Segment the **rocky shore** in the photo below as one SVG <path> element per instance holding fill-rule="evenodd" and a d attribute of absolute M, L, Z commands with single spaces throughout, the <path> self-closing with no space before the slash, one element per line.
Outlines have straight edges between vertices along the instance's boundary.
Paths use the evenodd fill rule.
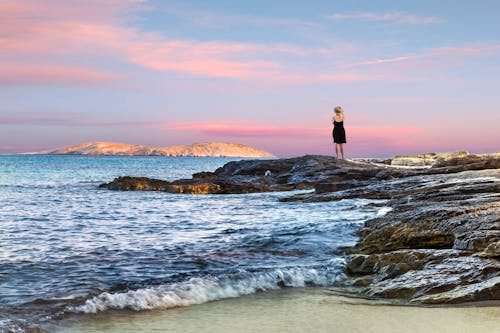
<path fill-rule="evenodd" d="M 415 303 L 439 304 L 491 300 L 500 300 L 500 154 L 484 155 L 474 155 L 461 152 L 456 154 L 426 154 L 412 158 L 413 163 L 420 158 L 425 159 L 421 167 L 396 167 L 394 161 L 344 161 L 326 156 L 306 156 L 288 159 L 260 160 L 247 160 L 229 163 L 213 172 L 195 173 L 191 179 L 183 179 L 171 182 L 146 178 L 120 177 L 100 187 L 116 190 L 133 190 L 164 191 L 174 193 L 211 194 L 245 193 L 310 189 L 314 191 L 291 196 L 282 200 L 307 202 L 334 201 L 351 198 L 383 199 L 392 210 L 384 216 L 367 221 L 359 233 L 360 239 L 354 247 L 345 249 L 348 278 L 342 286 L 367 296 L 400 299 Z"/>

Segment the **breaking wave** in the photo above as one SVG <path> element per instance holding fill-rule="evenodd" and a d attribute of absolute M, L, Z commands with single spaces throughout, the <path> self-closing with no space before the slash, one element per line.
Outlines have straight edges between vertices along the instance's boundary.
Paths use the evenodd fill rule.
<path fill-rule="evenodd" d="M 68 308 L 70 312 L 85 313 L 95 313 L 112 309 L 151 310 L 151 309 L 181 307 L 204 303 L 211 301 L 242 296 L 262 291 L 276 290 L 285 287 L 328 286 L 344 278 L 342 271 L 344 264 L 343 259 L 337 259 L 326 268 L 294 268 L 276 269 L 263 272 L 245 273 L 222 277 L 191 278 L 187 281 L 176 283 L 114 293 L 104 292 L 81 305 Z"/>

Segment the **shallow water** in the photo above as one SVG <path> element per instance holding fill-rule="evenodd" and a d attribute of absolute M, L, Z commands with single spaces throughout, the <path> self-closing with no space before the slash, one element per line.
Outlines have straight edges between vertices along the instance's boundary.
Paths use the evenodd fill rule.
<path fill-rule="evenodd" d="M 147 310 L 185 306 L 287 287 L 330 286 L 343 277 L 344 260 L 335 254 L 340 246 L 352 245 L 356 241 L 355 232 L 365 220 L 385 212 L 386 208 L 371 206 L 369 200 L 347 200 L 334 203 L 281 203 L 278 199 L 292 193 L 273 193 L 234 195 L 183 195 L 158 192 L 124 192 L 99 189 L 98 185 L 120 175 L 144 176 L 171 180 L 190 176 L 195 172 L 215 169 L 231 160 L 226 158 L 42 156 L 0 156 L 0 327 L 31 327 L 65 318 L 71 313 L 93 313 L 111 310 Z"/>
<path fill-rule="evenodd" d="M 324 288 L 300 288 L 293 290 L 281 290 L 265 293 L 260 293 L 233 299 L 228 299 L 185 308 L 180 308 L 164 311 L 160 310 L 134 313 L 114 312 L 102 315 L 80 317 L 76 316 L 62 323 L 64 327 L 51 327 L 57 333 L 88 333 L 101 332 L 105 333 L 132 332 L 169 332 L 224 333 L 228 332 L 257 333 L 296 332 L 328 332 L 351 333 L 355 332 L 388 333 L 410 332 L 417 333 L 439 332 L 444 333 L 474 333 L 497 332 L 500 325 L 500 307 L 421 307 L 399 306 L 380 301 L 371 301 L 344 297 Z"/>

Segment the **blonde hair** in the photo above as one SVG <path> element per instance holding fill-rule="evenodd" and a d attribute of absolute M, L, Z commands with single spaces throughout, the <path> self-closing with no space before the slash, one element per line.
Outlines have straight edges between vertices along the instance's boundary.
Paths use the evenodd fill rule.
<path fill-rule="evenodd" d="M 334 108 L 334 112 L 339 115 L 343 115 L 344 113 L 344 111 L 342 107 L 341 106 L 337 106 Z"/>

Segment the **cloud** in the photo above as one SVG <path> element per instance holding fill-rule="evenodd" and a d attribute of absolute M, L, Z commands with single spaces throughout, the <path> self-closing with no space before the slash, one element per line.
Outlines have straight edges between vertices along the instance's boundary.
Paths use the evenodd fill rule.
<path fill-rule="evenodd" d="M 129 25 L 128 18 L 133 17 L 134 11 L 143 10 L 137 2 L 112 0 L 103 2 L 94 0 L 78 5 L 60 0 L 48 1 L 28 1 L 22 2 L 7 1 L 0 4 L 0 46 L 3 52 L 0 57 L 9 61 L 9 73 L 3 75 L 2 84 L 53 83 L 93 84 L 106 81 L 118 75 L 95 68 L 89 68 L 89 64 L 113 62 L 126 67 L 125 73 L 132 73 L 136 68 L 159 72 L 173 73 L 177 75 L 299 84 L 315 82 L 346 82 L 374 80 L 378 77 L 333 68 L 327 71 L 315 64 L 322 61 L 332 65 L 332 59 L 342 57 L 339 49 L 351 52 L 353 46 L 336 48 L 335 53 L 329 48 L 309 48 L 283 43 L 270 44 L 226 41 L 207 41 L 171 39 L 158 32 L 147 32 Z M 48 72 L 54 72 L 53 78 Z"/>
<path fill-rule="evenodd" d="M 24 125 L 47 126 L 96 127 L 154 127 L 161 128 L 162 124 L 161 122 L 153 121 L 112 121 L 89 118 L 87 115 L 80 113 L 46 111 L 30 112 L 22 111 L 12 112 L 0 111 L 5 115 L 0 118 L 0 125 Z M 8 113 L 14 114 L 9 116 Z"/>
<path fill-rule="evenodd" d="M 119 76 L 118 74 L 91 68 L 61 65 L 63 64 L 31 63 L 11 62 L 0 62 L 0 86 L 5 85 L 30 84 L 99 84 L 117 79 Z"/>
<path fill-rule="evenodd" d="M 186 122 L 166 124 L 164 128 L 170 131 L 188 132 L 192 132 L 202 137 L 264 137 L 268 138 L 285 137 L 291 137 L 307 139 L 320 138 L 331 132 L 331 128 L 302 126 L 279 126 L 252 124 L 239 121 L 237 122 Z M 423 128 L 417 127 L 399 126 L 395 127 L 387 126 L 348 126 L 348 132 L 354 136 L 360 138 L 400 138 L 401 136 L 422 134 L 424 132 Z"/>
<path fill-rule="evenodd" d="M 182 123 L 168 124 L 166 128 L 170 131 L 185 132 L 192 132 L 201 137 L 264 137 L 268 138 L 279 137 L 300 136 L 305 137 L 314 137 L 318 135 L 314 128 L 292 127 L 280 127 L 269 125 L 247 125 L 241 122 L 186 122 Z"/>
<path fill-rule="evenodd" d="M 209 122 L 194 122 L 166 123 L 164 129 L 165 131 L 182 133 L 187 140 L 204 141 L 213 141 L 224 140 L 245 143 L 258 146 L 281 156 L 288 156 L 307 153 L 324 154 L 333 154 L 332 128 L 303 125 L 283 125 L 277 126 L 240 121 L 213 121 Z M 408 150 L 417 151 L 425 132 L 424 128 L 413 126 L 346 126 L 348 144 L 346 148 L 350 156 L 368 156 L 374 151 L 392 156 L 396 152 L 401 153 Z"/>
<path fill-rule="evenodd" d="M 384 13 L 366 12 L 361 12 L 357 13 L 340 13 L 327 16 L 331 20 L 337 21 L 344 20 L 358 20 L 376 22 L 385 22 L 399 24 L 424 25 L 440 23 L 444 22 L 443 20 L 437 17 L 431 16 L 419 16 L 401 12 L 388 12 Z"/>
<path fill-rule="evenodd" d="M 491 42 L 487 43 L 477 43 L 469 45 L 453 46 L 446 46 L 427 49 L 415 53 L 393 57 L 381 58 L 365 60 L 348 64 L 344 66 L 353 70 L 359 68 L 372 75 L 375 73 L 383 73 L 388 74 L 387 79 L 401 77 L 407 79 L 410 77 L 409 73 L 418 73 L 419 76 L 428 74 L 435 75 L 443 72 L 444 68 L 463 67 L 470 59 L 497 56 L 500 52 L 500 42 Z"/>
<path fill-rule="evenodd" d="M 346 59 L 359 59 L 361 54 L 370 54 L 354 44 L 336 41 L 331 45 L 319 47 L 308 47 L 283 43 L 261 43 L 213 40 L 173 39 L 159 32 L 149 32 L 133 25 L 135 16 L 145 10 L 151 10 L 146 2 L 110 0 L 104 1 L 90 0 L 83 5 L 60 0 L 16 1 L 11 0 L 0 3 L 0 66 L 7 69 L 0 77 L 0 85 L 45 84 L 105 84 L 128 76 L 128 82 L 134 82 L 132 77 L 141 71 L 176 77 L 203 77 L 227 80 L 245 80 L 253 83 L 270 84 L 356 83 L 361 82 L 415 80 L 414 76 L 407 74 L 418 69 L 433 69 L 452 64 L 448 57 L 471 57 L 498 52 L 496 46 L 479 50 L 473 46 L 436 48 L 419 53 L 345 63 Z M 361 13 L 332 15 L 331 19 L 337 20 L 357 17 L 361 19 L 417 22 L 416 17 L 404 13 L 395 12 L 383 14 Z M 262 18 L 277 23 L 294 24 L 287 19 Z M 114 70 L 104 70 L 99 67 L 112 63 Z M 393 72 L 376 66 L 393 66 Z M 433 20 L 424 17 L 421 21 L 428 22 Z M 248 20 L 258 20 L 254 17 Z"/>

